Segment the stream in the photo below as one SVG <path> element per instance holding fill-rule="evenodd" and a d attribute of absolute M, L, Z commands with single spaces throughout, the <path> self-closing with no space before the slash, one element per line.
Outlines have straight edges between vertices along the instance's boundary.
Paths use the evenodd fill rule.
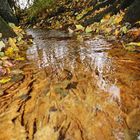
<path fill-rule="evenodd" d="M 5 134 L 1 140 L 29 140 L 76 140 L 140 140 L 140 108 L 140 57 L 139 53 L 125 51 L 118 42 L 114 43 L 108 41 L 102 36 L 96 36 L 92 38 L 88 38 L 81 42 L 65 32 L 52 30 L 48 31 L 44 29 L 29 29 L 26 31 L 34 37 L 33 44 L 28 50 L 27 55 L 28 61 L 23 68 L 25 75 L 24 79 L 20 82 L 15 84 L 14 88 L 7 89 L 7 95 L 0 100 L 6 100 L 5 104 L 1 105 L 1 112 L 5 111 L 6 113 L 0 116 L 0 122 L 7 119 L 7 123 L 0 126 L 0 133 L 5 127 L 8 127 L 8 135 Z M 13 98 L 9 101 L 9 95 Z M 12 92 L 12 96 L 8 94 Z"/>

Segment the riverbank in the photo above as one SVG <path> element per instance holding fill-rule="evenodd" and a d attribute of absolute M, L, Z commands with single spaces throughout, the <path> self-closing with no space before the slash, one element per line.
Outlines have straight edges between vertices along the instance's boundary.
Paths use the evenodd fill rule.
<path fill-rule="evenodd" d="M 88 1 L 83 3 L 81 0 L 77 1 L 78 2 L 73 1 L 69 2 L 67 0 L 63 0 L 58 4 L 52 2 L 52 1 L 47 5 L 48 4 L 44 5 L 42 3 L 46 1 L 44 0 L 43 2 L 39 1 L 32 6 L 27 10 L 27 14 L 24 19 L 24 22 L 25 26 L 35 28 L 41 28 L 51 30 L 61 30 L 69 32 L 69 34 L 76 37 L 79 41 L 83 41 L 86 37 L 90 36 L 101 35 L 105 36 L 107 40 L 111 40 L 113 41 L 120 40 L 122 44 L 123 47 L 127 50 L 132 52 L 135 51 L 139 52 L 140 32 L 140 24 L 138 19 L 137 22 L 131 23 L 130 21 L 130 23 L 126 21 L 124 22 L 125 13 L 127 13 L 127 9 L 120 10 L 118 9 L 117 13 L 111 13 L 111 11 L 105 14 L 105 16 L 103 12 L 109 7 L 114 4 L 110 4 L 105 7 L 104 8 L 106 2 L 97 2 L 93 3 L 89 0 Z M 85 26 L 82 21 L 88 21 L 91 17 L 95 18 L 95 22 L 91 22 L 91 23 Z M 97 19 L 99 18 L 101 20 L 96 21 L 96 17 Z M 99 7 L 103 4 L 104 6 L 101 8 Z M 100 13 L 104 15 L 104 16 L 100 16 Z M 55 5 L 53 6 L 50 5 Z"/>
<path fill-rule="evenodd" d="M 22 72 L 21 70 L 17 68 L 18 63 L 22 63 L 22 61 L 26 61 L 26 51 L 32 43 L 32 39 L 31 36 L 27 35 L 23 29 L 20 28 L 22 27 L 18 27 L 13 24 L 9 24 L 10 26 L 13 30 L 16 35 L 16 37 L 3 38 L 3 36 L 1 33 L 0 42 L 0 87 L 3 83 L 4 84 L 11 81 L 13 78 L 14 80 L 15 75 L 17 75 Z"/>

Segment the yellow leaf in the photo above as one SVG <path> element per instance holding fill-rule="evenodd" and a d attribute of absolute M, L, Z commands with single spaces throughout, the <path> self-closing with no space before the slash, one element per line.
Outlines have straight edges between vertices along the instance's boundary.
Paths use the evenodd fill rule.
<path fill-rule="evenodd" d="M 15 59 L 21 61 L 22 61 L 26 59 L 23 57 L 19 57 Z"/>
<path fill-rule="evenodd" d="M 13 48 L 14 51 L 19 51 L 18 47 L 16 45 L 16 39 L 12 38 L 10 38 L 9 37 L 8 42 L 11 48 Z"/>
<path fill-rule="evenodd" d="M 123 18 L 121 15 L 119 18 L 118 16 L 115 20 L 115 21 L 117 24 L 121 22 Z"/>
<path fill-rule="evenodd" d="M 76 25 L 76 30 L 80 30 L 84 31 L 85 28 L 81 25 L 79 24 L 80 25 Z"/>
<path fill-rule="evenodd" d="M 15 50 L 11 47 L 10 47 L 5 51 L 5 55 L 11 57 L 13 57 L 14 51 Z"/>
<path fill-rule="evenodd" d="M 140 42 L 132 42 L 126 45 L 130 46 L 136 46 L 140 47 Z"/>
<path fill-rule="evenodd" d="M 0 84 L 4 84 L 10 81 L 12 79 L 10 78 L 4 78 L 0 80 Z"/>
<path fill-rule="evenodd" d="M 115 36 L 118 36 L 119 34 L 119 30 L 117 28 L 115 31 Z"/>
<path fill-rule="evenodd" d="M 8 42 L 11 47 L 16 47 L 15 40 L 16 39 L 10 38 L 9 37 Z"/>
<path fill-rule="evenodd" d="M 3 41 L 0 41 L 0 52 L 1 50 L 1 49 L 5 47 L 5 45 Z"/>
<path fill-rule="evenodd" d="M 124 34 L 126 34 L 128 30 L 126 26 L 123 26 L 121 29 Z"/>
<path fill-rule="evenodd" d="M 88 33 L 92 32 L 92 28 L 88 26 L 87 27 L 85 31 L 87 33 Z"/>
<path fill-rule="evenodd" d="M 16 24 L 10 23 L 9 22 L 9 26 L 13 29 L 16 34 L 18 34 L 18 33 L 23 31 L 20 26 L 18 27 L 14 25 Z"/>
<path fill-rule="evenodd" d="M 103 18 L 106 19 L 110 19 L 110 14 L 108 14 Z"/>

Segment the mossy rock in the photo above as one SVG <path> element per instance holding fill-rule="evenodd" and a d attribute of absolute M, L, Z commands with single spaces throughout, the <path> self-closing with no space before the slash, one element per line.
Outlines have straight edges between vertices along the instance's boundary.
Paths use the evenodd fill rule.
<path fill-rule="evenodd" d="M 0 15 L 0 33 L 2 33 L 3 37 L 6 38 L 11 37 L 15 37 L 16 35 L 14 32 L 9 26 L 3 19 Z"/>

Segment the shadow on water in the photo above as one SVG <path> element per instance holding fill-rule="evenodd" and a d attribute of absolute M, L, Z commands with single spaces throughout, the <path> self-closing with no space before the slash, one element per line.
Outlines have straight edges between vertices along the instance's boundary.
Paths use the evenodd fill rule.
<path fill-rule="evenodd" d="M 127 114 L 131 113 L 131 111 L 139 107 L 140 92 L 139 88 L 140 82 L 140 63 L 140 59 L 139 54 L 135 53 L 129 53 L 122 49 L 120 49 L 116 46 L 112 46 L 112 44 L 106 41 L 102 36 L 98 36 L 92 39 L 87 40 L 81 43 L 64 32 L 56 31 L 49 31 L 38 29 L 29 29 L 27 33 L 32 34 L 34 39 L 34 43 L 32 47 L 28 50 L 27 54 L 29 60 L 33 61 L 40 69 L 47 69 L 51 72 L 48 74 L 56 76 L 59 82 L 59 75 L 65 70 L 70 72 L 77 77 L 77 81 L 87 77 L 87 84 L 89 79 L 92 84 L 93 88 L 95 88 L 97 92 L 101 92 L 108 93 L 109 98 L 107 98 L 108 102 L 113 103 L 111 102 L 116 102 L 121 110 Z M 128 124 L 128 128 L 134 128 L 132 131 L 139 127 L 134 127 Z M 137 103 L 135 102 L 137 99 Z M 136 120 L 133 121 L 136 122 Z"/>

